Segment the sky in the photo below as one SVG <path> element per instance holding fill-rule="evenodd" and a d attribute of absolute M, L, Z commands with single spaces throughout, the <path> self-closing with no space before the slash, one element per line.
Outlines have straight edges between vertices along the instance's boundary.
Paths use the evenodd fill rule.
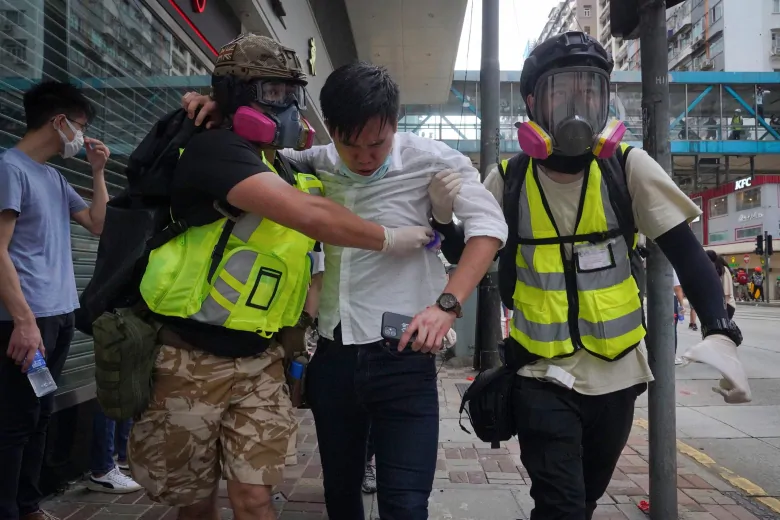
<path fill-rule="evenodd" d="M 499 58 L 501 70 L 505 71 L 522 69 L 523 57 L 528 41 L 536 39 L 545 25 L 549 12 L 561 0 L 499 0 Z M 467 7 L 456 63 L 455 70 L 479 70 L 481 61 L 482 7 L 482 0 L 469 0 Z"/>

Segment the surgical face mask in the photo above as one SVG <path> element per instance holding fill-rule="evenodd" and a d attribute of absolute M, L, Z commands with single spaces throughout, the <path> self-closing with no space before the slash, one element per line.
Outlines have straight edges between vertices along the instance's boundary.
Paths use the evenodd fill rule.
<path fill-rule="evenodd" d="M 603 70 L 591 67 L 575 67 L 551 71 L 541 76 L 537 83 L 534 95 L 533 120 L 518 126 L 518 140 L 525 153 L 537 159 L 546 159 L 551 156 L 582 157 L 590 153 L 599 158 L 609 158 L 615 151 L 626 131 L 624 125 L 618 120 L 607 121 L 609 114 L 609 77 Z"/>
<path fill-rule="evenodd" d="M 359 183 L 367 184 L 382 179 L 387 174 L 391 159 L 391 155 L 389 152 L 386 158 L 382 165 L 369 175 L 363 175 L 356 173 L 349 169 L 345 163 L 341 159 L 338 168 L 340 174 Z"/>
<path fill-rule="evenodd" d="M 69 140 L 64 132 L 60 129 L 55 127 L 60 136 L 61 139 L 64 146 L 61 156 L 66 159 L 74 157 L 84 146 L 84 139 L 83 132 L 79 130 L 66 118 L 64 120 L 74 135 L 73 139 Z"/>
<path fill-rule="evenodd" d="M 291 148 L 297 150 L 307 149 L 312 146 L 315 134 L 315 130 L 307 120 L 301 116 L 298 107 L 294 104 L 282 109 L 276 109 L 268 108 L 265 113 L 247 106 L 240 107 L 236 112 L 233 119 L 233 129 L 235 133 L 253 143 L 270 146 L 278 149 Z"/>

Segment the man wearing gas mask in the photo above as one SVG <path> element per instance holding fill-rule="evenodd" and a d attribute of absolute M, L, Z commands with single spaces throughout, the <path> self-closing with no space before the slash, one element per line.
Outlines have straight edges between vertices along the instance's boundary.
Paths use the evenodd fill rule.
<path fill-rule="evenodd" d="M 632 426 L 635 400 L 653 379 L 647 360 L 643 311 L 632 269 L 638 232 L 655 241 L 672 264 L 693 307 L 700 311 L 704 339 L 682 357 L 707 362 L 725 374 L 718 392 L 730 403 L 750 401 L 750 388 L 735 352 L 742 335 L 728 316 L 716 270 L 702 270 L 707 256 L 687 224 L 701 213 L 661 167 L 641 149 L 633 149 L 620 142 L 625 130 L 620 121 L 607 121 L 612 61 L 598 41 L 583 32 L 568 32 L 539 43 L 524 63 L 520 85 L 531 121 L 516 125 L 523 153 L 503 162 L 490 172 L 484 184 L 502 204 L 509 229 L 507 244 L 500 254 L 499 285 L 503 303 L 515 311 L 505 346 L 507 366 L 520 367 L 514 380 L 513 407 L 522 460 L 532 482 L 531 494 L 535 501 L 532 520 L 579 520 L 592 518 L 597 502 L 605 491 Z M 451 248 L 457 241 L 458 227 L 434 222 L 434 228 L 445 234 L 452 262 L 459 260 Z"/>
<path fill-rule="evenodd" d="M 304 303 L 311 278 L 311 255 L 315 240 L 351 247 L 399 254 L 422 250 L 434 234 L 427 226 L 398 226 L 392 229 L 359 218 L 344 207 L 322 197 L 322 182 L 275 151 L 285 147 L 304 149 L 312 145 L 314 131 L 299 111 L 305 107 L 305 76 L 295 53 L 268 38 L 249 34 L 240 37 L 220 50 L 212 79 L 214 95 L 224 117 L 224 125 L 195 134 L 184 147 L 173 175 L 171 213 L 174 219 L 194 209 L 214 212 L 211 224 L 189 227 L 184 233 L 152 251 L 139 289 L 147 306 L 162 325 L 158 339 L 163 343 L 156 361 L 153 395 L 147 411 L 134 424 L 129 444 L 130 467 L 135 478 L 155 501 L 179 507 L 179 519 L 218 519 L 216 499 L 220 479 L 226 479 L 228 494 L 236 520 L 275 520 L 270 487 L 280 483 L 290 436 L 294 436 L 297 425 L 285 385 L 284 350 L 277 341 L 279 330 L 302 325 Z"/>

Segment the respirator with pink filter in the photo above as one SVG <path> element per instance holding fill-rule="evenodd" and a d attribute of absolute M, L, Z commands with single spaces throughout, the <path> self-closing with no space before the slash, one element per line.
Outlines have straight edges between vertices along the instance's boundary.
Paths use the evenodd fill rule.
<path fill-rule="evenodd" d="M 251 99 L 262 107 L 262 111 L 249 106 L 240 106 L 233 117 L 233 132 L 253 143 L 270 146 L 279 149 L 291 148 L 297 150 L 304 150 L 310 148 L 314 141 L 315 131 L 311 124 L 301 115 L 300 110 L 305 108 L 305 91 L 303 85 L 279 80 L 256 80 L 249 86 Z"/>
<path fill-rule="evenodd" d="M 555 154 L 567 157 L 578 157 L 589 152 L 598 158 L 608 158 L 614 154 L 627 130 L 622 122 L 615 119 L 609 120 L 609 77 L 603 70 L 593 67 L 568 67 L 549 71 L 542 75 L 537 82 L 532 104 L 528 106 L 531 121 L 516 124 L 518 141 L 524 153 L 533 158 L 543 160 Z"/>

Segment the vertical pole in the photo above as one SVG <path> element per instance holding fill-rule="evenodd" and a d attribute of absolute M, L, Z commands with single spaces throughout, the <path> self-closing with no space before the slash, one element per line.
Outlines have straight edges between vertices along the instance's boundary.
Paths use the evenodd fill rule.
<path fill-rule="evenodd" d="M 499 119 L 500 74 L 499 55 L 499 0 L 482 0 L 482 46 L 480 80 L 480 90 L 482 94 L 482 101 L 480 106 L 481 124 L 481 141 L 480 168 L 483 181 L 490 166 L 499 162 Z M 501 305 L 498 287 L 497 269 L 495 263 L 480 283 L 478 290 L 477 341 L 475 364 L 479 363 L 479 369 L 483 370 L 498 366 L 500 362 L 498 343 L 502 340 L 501 325 Z"/>
<path fill-rule="evenodd" d="M 647 261 L 648 313 L 648 326 L 647 345 L 650 364 L 655 380 L 649 387 L 650 510 L 650 519 L 655 520 L 673 520 L 678 518 L 676 479 L 676 411 L 675 392 L 672 270 L 669 262 L 655 243 L 649 241 L 649 256 Z M 644 148 L 667 172 L 671 172 L 671 158 L 669 146 L 669 98 L 666 12 L 664 0 L 641 0 L 640 5 L 640 38 Z"/>
<path fill-rule="evenodd" d="M 762 269 L 764 278 L 764 282 L 762 290 L 764 293 L 764 300 L 768 303 L 770 300 L 770 292 L 775 292 L 770 287 L 771 283 L 770 276 L 771 271 L 770 266 L 770 258 L 768 251 L 770 246 L 768 243 L 770 239 L 770 235 L 768 231 L 764 231 L 764 265 Z"/>

